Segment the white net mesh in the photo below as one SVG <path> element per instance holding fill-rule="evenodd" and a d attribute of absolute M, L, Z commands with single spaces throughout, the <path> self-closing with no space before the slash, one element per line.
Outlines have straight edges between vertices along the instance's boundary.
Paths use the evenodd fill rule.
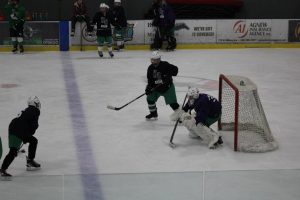
<path fill-rule="evenodd" d="M 220 88 L 222 103 L 222 108 L 221 129 L 224 131 L 228 131 L 233 133 L 234 128 L 237 123 L 235 120 L 235 106 L 238 102 L 238 128 L 237 137 L 233 137 L 237 144 L 237 150 L 247 152 L 264 152 L 274 150 L 278 148 L 278 145 L 273 136 L 270 129 L 257 92 L 257 87 L 252 81 L 247 78 L 238 76 L 226 76 L 227 79 L 238 89 L 239 93 L 239 101 L 235 103 L 235 98 L 236 96 L 235 91 L 232 86 L 222 79 L 222 88 Z"/>

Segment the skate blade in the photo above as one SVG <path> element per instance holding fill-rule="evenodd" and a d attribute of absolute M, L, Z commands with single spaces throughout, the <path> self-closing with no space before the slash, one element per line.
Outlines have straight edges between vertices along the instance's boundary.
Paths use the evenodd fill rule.
<path fill-rule="evenodd" d="M 158 120 L 157 116 L 156 118 L 149 118 L 151 119 L 146 118 L 146 121 L 157 121 Z"/>
<path fill-rule="evenodd" d="M 11 181 L 12 179 L 12 177 L 1 177 L 0 180 L 3 181 Z"/>
<path fill-rule="evenodd" d="M 27 167 L 27 169 L 25 170 L 30 171 L 37 171 L 41 169 L 40 167 Z"/>

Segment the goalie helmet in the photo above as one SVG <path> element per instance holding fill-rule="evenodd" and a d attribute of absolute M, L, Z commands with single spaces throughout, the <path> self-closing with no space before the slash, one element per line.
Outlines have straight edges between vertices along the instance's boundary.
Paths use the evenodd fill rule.
<path fill-rule="evenodd" d="M 199 97 L 199 93 L 200 93 L 198 88 L 189 88 L 188 93 L 187 94 L 189 98 L 196 99 Z"/>
<path fill-rule="evenodd" d="M 40 111 L 41 107 L 41 104 L 39 98 L 36 96 L 32 96 L 28 98 L 28 106 L 33 106 L 39 109 Z"/>

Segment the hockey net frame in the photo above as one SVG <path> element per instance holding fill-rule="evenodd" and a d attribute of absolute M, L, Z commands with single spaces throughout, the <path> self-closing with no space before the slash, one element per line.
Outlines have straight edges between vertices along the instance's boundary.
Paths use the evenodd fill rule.
<path fill-rule="evenodd" d="M 265 152 L 274 150 L 278 148 L 278 144 L 275 140 L 273 136 L 260 101 L 257 90 L 257 86 L 249 79 L 245 77 L 239 76 L 229 75 L 225 75 L 221 74 L 219 77 L 219 100 L 222 105 L 222 115 L 218 123 L 218 129 L 225 131 L 233 131 L 234 143 L 233 142 L 234 151 L 253 152 Z M 240 98 L 243 94 L 247 94 L 254 98 L 250 101 L 252 101 L 256 108 L 260 121 L 262 121 L 263 126 L 258 125 L 239 120 L 240 115 L 242 115 L 243 109 L 239 107 L 246 106 L 241 103 L 245 100 Z M 234 104 L 229 106 L 235 110 L 230 112 L 229 110 L 230 114 L 226 113 L 226 108 L 228 111 L 228 106 L 223 107 L 223 103 L 225 106 L 228 100 L 223 92 L 228 92 L 228 90 L 232 90 L 230 95 L 234 95 L 234 97 L 229 97 L 232 102 L 228 102 Z M 259 141 L 249 141 L 248 145 L 247 141 L 238 141 L 244 132 L 247 132 L 247 135 L 253 137 L 261 137 Z M 227 115 L 232 115 L 227 118 L 232 118 L 229 123 L 226 119 Z M 246 96 L 246 101 L 248 101 L 248 96 Z"/>

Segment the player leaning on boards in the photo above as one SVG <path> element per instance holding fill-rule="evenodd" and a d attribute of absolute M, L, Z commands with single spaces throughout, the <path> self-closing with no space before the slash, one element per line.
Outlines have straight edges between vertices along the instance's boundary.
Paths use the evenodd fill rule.
<path fill-rule="evenodd" d="M 34 135 L 39 125 L 38 121 L 40 113 L 41 104 L 37 96 L 33 96 L 28 99 L 28 106 L 25 110 L 20 113 L 18 117 L 12 120 L 9 126 L 9 146 L 10 150 L 3 161 L 0 171 L 2 179 L 6 180 L 10 180 L 11 176 L 6 171 L 13 161 L 18 154 L 23 142 L 23 144 L 29 143 L 28 151 L 27 164 L 27 170 L 30 171 L 40 169 L 40 164 L 34 161 L 34 157 L 35 158 L 38 141 L 33 135 Z"/>
<path fill-rule="evenodd" d="M 222 106 L 217 99 L 207 94 L 200 93 L 198 88 L 190 88 L 188 91 L 188 100 L 187 104 L 183 108 L 183 110 L 179 109 L 174 112 L 169 118 L 173 121 L 180 119 L 182 123 L 189 131 L 189 136 L 192 138 L 198 138 L 203 140 L 208 143 L 208 147 L 211 149 L 217 148 L 218 144 L 223 144 L 222 138 L 220 134 L 209 127 L 220 119 Z M 190 114 L 191 110 L 195 110 L 195 114 Z"/>
<path fill-rule="evenodd" d="M 9 22 L 10 31 L 10 35 L 13 47 L 12 53 L 17 53 L 18 49 L 18 44 L 20 49 L 20 53 L 24 53 L 23 41 L 23 37 L 25 18 L 25 9 L 23 6 L 19 4 L 19 0 L 9 0 L 7 5 L 5 7 L 5 11 L 7 18 Z"/>
<path fill-rule="evenodd" d="M 113 16 L 114 16 L 115 24 L 114 30 L 116 39 L 117 46 L 115 50 L 119 50 L 117 51 L 124 49 L 124 36 L 126 31 L 127 23 L 127 19 L 125 13 L 125 11 L 121 3 L 121 0 L 114 0 L 114 6 L 112 10 Z"/>
<path fill-rule="evenodd" d="M 114 25 L 115 23 L 112 14 L 109 9 L 109 6 L 104 3 L 101 3 L 100 6 L 100 12 L 97 12 L 94 17 L 93 20 L 93 24 L 96 24 L 97 28 L 97 35 L 98 49 L 98 53 L 100 57 L 103 57 L 103 47 L 105 43 L 107 45 L 110 57 L 113 58 L 114 55 L 112 51 L 112 30 L 111 25 Z"/>
<path fill-rule="evenodd" d="M 173 110 L 177 110 L 179 108 L 179 104 L 177 103 L 177 99 L 175 89 L 173 82 L 172 76 L 177 76 L 178 72 L 178 67 L 175 66 L 165 61 L 161 61 L 161 56 L 158 51 L 153 51 L 151 58 L 151 65 L 148 67 L 147 74 L 148 83 L 145 91 L 147 96 L 147 100 L 149 111 L 150 109 L 150 114 L 146 116 L 146 120 L 157 119 L 158 118 L 156 103 L 159 97 L 163 96 L 167 105 L 169 105 Z"/>

